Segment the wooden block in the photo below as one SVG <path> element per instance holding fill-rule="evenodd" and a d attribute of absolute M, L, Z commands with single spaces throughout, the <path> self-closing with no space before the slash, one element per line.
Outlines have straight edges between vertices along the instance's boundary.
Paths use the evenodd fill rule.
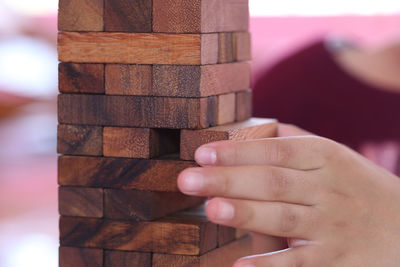
<path fill-rule="evenodd" d="M 62 93 L 84 93 L 103 94 L 105 93 L 104 78 L 104 64 L 86 64 L 64 63 L 59 63 L 59 91 Z"/>
<path fill-rule="evenodd" d="M 132 252 L 112 251 L 105 251 L 105 267 L 129 267 L 134 266 L 147 267 L 151 267 L 151 254 L 149 253 Z"/>
<path fill-rule="evenodd" d="M 136 222 L 74 217 L 60 217 L 60 242 L 62 246 L 73 246 L 114 250 L 163 253 L 189 255 L 200 255 L 215 248 L 217 244 L 217 230 L 215 225 L 206 220 L 190 219 L 190 215 L 182 218 L 173 218 L 165 217 L 157 221 L 149 222 Z"/>
<path fill-rule="evenodd" d="M 70 94 L 62 94 L 58 96 L 58 119 L 61 124 L 79 124 L 99 126 L 121 126 L 151 128 L 188 129 L 199 129 L 208 127 L 211 125 L 216 125 L 216 120 L 215 116 L 217 109 L 217 103 L 212 97 L 208 98 L 175 98 L 153 97 L 127 96 L 82 95 Z"/>
<path fill-rule="evenodd" d="M 179 131 L 150 129 L 146 128 L 132 128 L 110 127 L 105 127 L 103 133 L 103 150 L 104 156 L 109 157 L 140 158 L 152 158 L 167 154 L 179 153 L 179 137 L 180 139 Z"/>
<path fill-rule="evenodd" d="M 83 157 L 63 156 L 58 159 L 58 183 L 62 186 L 77 186 L 90 187 L 130 189 L 173 192 L 179 192 L 177 187 L 176 180 L 180 172 L 187 168 L 198 166 L 193 162 L 174 159 L 150 160 L 113 158 L 91 157 Z"/>
<path fill-rule="evenodd" d="M 68 247 L 59 247 L 59 267 L 103 267 L 103 251 L 104 250 L 100 249 L 78 248 Z"/>
<path fill-rule="evenodd" d="M 234 62 L 235 60 L 234 42 L 233 35 L 235 33 L 219 33 L 218 35 L 219 39 L 218 58 L 218 63 L 225 63 Z"/>
<path fill-rule="evenodd" d="M 59 125 L 58 127 L 57 148 L 57 152 L 61 154 L 77 155 L 81 155 L 100 156 L 103 154 L 102 147 L 102 139 L 103 131 L 102 127 L 85 126 L 75 125 Z"/>
<path fill-rule="evenodd" d="M 253 118 L 246 121 L 200 130 L 182 130 L 181 135 L 181 146 L 180 157 L 184 160 L 194 160 L 194 154 L 197 148 L 204 144 L 217 141 L 228 140 L 245 140 L 263 138 L 272 137 L 276 136 L 277 130 L 277 124 L 276 120 L 270 119 L 265 119 Z"/>
<path fill-rule="evenodd" d="M 103 217 L 103 189 L 99 188 L 88 188 L 66 187 L 59 187 L 58 197 L 59 211 L 59 215 L 99 218 Z"/>
<path fill-rule="evenodd" d="M 103 0 L 59 0 L 58 27 L 59 31 L 103 31 L 104 26 L 103 19 Z"/>
<path fill-rule="evenodd" d="M 143 33 L 152 31 L 152 0 L 104 0 L 105 9 L 104 10 L 104 15 L 105 31 L 118 32 L 139 32 Z"/>
<path fill-rule="evenodd" d="M 105 189 L 105 217 L 111 219 L 131 220 L 140 221 L 145 221 L 154 220 L 173 213 L 196 206 L 204 202 L 204 198 L 186 196 L 179 192 L 157 192 L 133 190 L 127 190 Z"/>
<path fill-rule="evenodd" d="M 212 266 L 227 267 L 231 267 L 237 259 L 242 257 L 252 255 L 252 240 L 250 236 L 246 237 L 241 239 L 233 242 L 227 245 L 214 250 L 200 256 L 187 256 L 177 255 L 157 254 L 153 254 L 153 267 L 162 267 L 166 266 L 183 267 L 208 267 Z"/>
<path fill-rule="evenodd" d="M 218 225 L 218 237 L 217 244 L 218 242 L 218 247 L 221 247 L 237 239 L 236 236 L 236 229 L 234 228 L 221 225 Z"/>
<path fill-rule="evenodd" d="M 217 63 L 218 57 L 218 39 L 217 34 L 173 34 L 151 33 L 94 33 L 60 32 L 58 35 L 58 48 L 59 60 L 65 62 L 88 63 L 110 63 L 143 64 L 162 64 L 185 65 L 194 65 L 213 64 Z"/>
<path fill-rule="evenodd" d="M 252 56 L 251 55 L 251 34 L 248 32 L 236 32 L 234 33 L 233 34 L 233 40 L 234 46 L 233 44 L 234 57 L 234 61 L 246 61 L 251 60 Z"/>
<path fill-rule="evenodd" d="M 107 64 L 105 68 L 105 90 L 106 94 L 113 95 L 148 95 L 152 88 L 152 65 L 138 65 L 116 64 Z"/>
<path fill-rule="evenodd" d="M 176 33 L 222 32 L 239 31 L 247 31 L 249 24 L 249 17 L 248 0 L 195 0 L 187 1 L 165 0 L 154 0 L 153 7 L 153 32 Z"/>
<path fill-rule="evenodd" d="M 201 66 L 194 66 L 158 65 L 153 67 L 153 88 L 149 95 L 162 96 L 185 97 L 203 97 L 224 94 L 244 90 L 250 87 L 251 68 L 249 62 L 243 62 L 239 63 L 235 63 Z"/>
<path fill-rule="evenodd" d="M 242 92 L 238 92 L 236 95 L 236 121 L 240 122 L 249 119 L 252 115 L 252 92 L 249 88 L 248 90 Z"/>
<path fill-rule="evenodd" d="M 236 111 L 236 97 L 235 92 L 231 94 L 219 95 L 218 98 L 218 114 L 217 125 L 221 125 L 234 122 L 235 121 Z"/>

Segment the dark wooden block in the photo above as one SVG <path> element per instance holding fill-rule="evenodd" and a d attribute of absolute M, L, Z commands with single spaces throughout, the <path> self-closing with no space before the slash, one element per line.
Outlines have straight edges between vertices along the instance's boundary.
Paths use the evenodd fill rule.
<path fill-rule="evenodd" d="M 143 33 L 152 31 L 152 0 L 104 0 L 105 2 L 104 15 L 105 31 L 116 32 L 139 32 Z"/>
<path fill-rule="evenodd" d="M 227 245 L 206 253 L 204 255 L 198 256 L 171 255 L 165 254 L 153 254 L 153 267 L 162 267 L 166 266 L 183 267 L 208 267 L 212 266 L 225 267 L 231 267 L 236 260 L 242 257 L 252 255 L 252 238 L 249 236 L 241 239 L 233 242 Z"/>
<path fill-rule="evenodd" d="M 100 156 L 103 154 L 102 149 L 102 139 L 103 131 L 102 127 L 85 126 L 77 125 L 58 125 L 57 152 L 61 154 L 80 155 Z"/>
<path fill-rule="evenodd" d="M 104 5 L 103 0 L 59 0 L 58 27 L 59 31 L 103 31 L 104 25 L 103 19 L 103 15 Z"/>
<path fill-rule="evenodd" d="M 99 188 L 88 188 L 66 187 L 59 187 L 58 197 L 59 211 L 59 215 L 99 218 L 103 217 L 103 189 Z"/>
<path fill-rule="evenodd" d="M 164 253 L 190 255 L 200 255 L 215 248 L 217 244 L 217 230 L 215 225 L 204 219 L 190 218 L 190 216 L 179 217 L 165 217 L 157 221 L 149 222 L 135 222 L 73 217 L 60 217 L 60 242 L 62 246 L 73 246 L 114 250 Z"/>
<path fill-rule="evenodd" d="M 151 261 L 152 261 L 150 253 L 131 252 L 113 251 L 105 251 L 105 267 L 131 267 L 135 266 L 142 267 L 151 267 Z"/>
<path fill-rule="evenodd" d="M 100 249 L 78 248 L 68 247 L 59 247 L 59 267 L 103 267 L 103 251 L 104 250 Z"/>
<path fill-rule="evenodd" d="M 233 92 L 232 94 L 219 95 L 218 98 L 218 114 L 217 125 L 221 125 L 234 122 L 235 121 L 236 109 L 236 96 Z"/>
<path fill-rule="evenodd" d="M 250 118 L 252 114 L 252 92 L 249 88 L 248 90 L 242 92 L 238 92 L 236 95 L 236 121 L 240 122 L 246 120 Z"/>
<path fill-rule="evenodd" d="M 58 97 L 58 119 L 61 124 L 80 124 L 100 126 L 121 126 L 151 128 L 190 129 L 197 129 L 209 127 L 211 125 L 216 125 L 216 121 L 214 116 L 217 108 L 216 101 L 211 98 L 175 98 L 153 97 L 123 96 L 85 95 L 65 94 Z"/>
<path fill-rule="evenodd" d="M 218 38 L 217 34 L 173 34 L 151 33 L 137 33 L 95 32 L 86 33 L 78 32 L 60 32 L 58 35 L 58 50 L 59 60 L 63 62 L 88 63 L 108 63 L 131 64 L 163 64 L 186 65 L 194 65 L 213 64 L 217 63 L 218 57 Z"/>
<path fill-rule="evenodd" d="M 138 159 L 107 158 L 97 157 L 85 157 L 63 156 L 58 159 L 58 183 L 62 186 L 73 186 L 94 187 L 122 189 L 130 189 L 174 192 L 179 192 L 177 187 L 176 180 L 180 172 L 187 168 L 197 166 L 194 162 L 171 159 L 154 160 Z"/>
<path fill-rule="evenodd" d="M 105 218 L 128 220 L 145 221 L 154 220 L 173 213 L 196 206 L 204 202 L 204 198 L 193 197 L 189 197 L 177 192 L 153 192 L 149 191 L 127 190 L 105 189 Z"/>
<path fill-rule="evenodd" d="M 218 241 L 218 247 L 221 247 L 237 239 L 236 236 L 236 229 L 234 228 L 221 225 L 218 225 L 218 238 L 217 243 Z"/>
<path fill-rule="evenodd" d="M 218 59 L 218 63 L 225 63 L 234 62 L 235 60 L 234 42 L 234 34 L 232 33 L 219 33 L 219 40 Z"/>
<path fill-rule="evenodd" d="M 188 33 L 211 32 L 222 32 L 247 31 L 249 24 L 249 17 L 248 0 L 195 0 L 187 1 L 165 0 L 154 0 L 153 7 L 153 32 L 176 33 Z"/>
<path fill-rule="evenodd" d="M 152 158 L 167 154 L 179 153 L 179 137 L 180 139 L 179 131 L 160 129 L 136 128 L 105 127 L 103 131 L 103 150 L 104 156 L 111 157 L 138 158 Z"/>
<path fill-rule="evenodd" d="M 86 64 L 64 63 L 59 63 L 59 91 L 62 93 L 84 93 L 103 94 L 105 93 L 104 78 L 104 64 Z"/>
<path fill-rule="evenodd" d="M 251 55 L 251 34 L 248 32 L 236 32 L 234 33 L 233 34 L 233 40 L 234 46 L 233 44 L 234 57 L 234 61 L 246 61 L 251 60 L 252 56 Z"/>
<path fill-rule="evenodd" d="M 253 118 L 246 121 L 200 130 L 182 130 L 181 135 L 181 146 L 180 157 L 184 160 L 194 160 L 194 154 L 197 148 L 204 144 L 217 141 L 228 140 L 243 140 L 263 138 L 271 137 L 275 137 L 277 133 L 277 124 L 276 120 L 270 119 L 259 119 Z"/>
<path fill-rule="evenodd" d="M 154 66 L 153 73 L 153 88 L 149 95 L 183 97 L 203 97 L 223 94 L 245 90 L 250 87 L 251 68 L 249 62 L 222 64 L 202 66 L 176 66 L 174 65 Z"/>
<path fill-rule="evenodd" d="M 148 95 L 152 88 L 152 65 L 137 65 L 115 64 L 107 64 L 105 68 L 105 88 L 106 94 L 113 95 Z"/>

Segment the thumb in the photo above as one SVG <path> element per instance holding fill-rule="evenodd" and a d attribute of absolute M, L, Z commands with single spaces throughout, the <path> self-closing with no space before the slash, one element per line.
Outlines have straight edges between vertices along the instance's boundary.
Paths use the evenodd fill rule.
<path fill-rule="evenodd" d="M 298 136 L 311 135 L 315 135 L 310 132 L 304 130 L 294 125 L 289 124 L 279 123 L 278 128 L 278 137 Z"/>

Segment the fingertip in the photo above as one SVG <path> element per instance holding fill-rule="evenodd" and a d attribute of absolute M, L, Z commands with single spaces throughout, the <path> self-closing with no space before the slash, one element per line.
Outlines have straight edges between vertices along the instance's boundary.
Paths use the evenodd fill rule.
<path fill-rule="evenodd" d="M 211 165 L 215 165 L 217 161 L 217 153 L 215 149 L 213 147 L 205 145 L 206 146 L 202 146 L 196 150 L 195 155 L 195 161 L 200 165 L 204 166 Z"/>
<path fill-rule="evenodd" d="M 177 185 L 180 191 L 183 193 L 191 195 L 195 195 L 195 194 L 200 192 L 204 186 L 204 178 L 200 171 L 199 172 L 199 168 L 190 168 L 181 172 L 178 177 L 177 181 Z"/>
<path fill-rule="evenodd" d="M 235 209 L 233 205 L 229 202 L 226 200 L 219 198 L 212 198 L 208 203 L 206 207 L 206 213 L 209 219 L 214 222 L 219 223 L 225 223 L 230 221 L 234 218 L 235 214 Z"/>

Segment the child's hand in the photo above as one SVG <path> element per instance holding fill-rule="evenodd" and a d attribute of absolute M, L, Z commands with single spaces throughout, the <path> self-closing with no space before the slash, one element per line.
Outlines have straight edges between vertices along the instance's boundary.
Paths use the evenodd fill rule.
<path fill-rule="evenodd" d="M 346 147 L 330 140 L 314 136 L 284 137 L 251 141 L 234 142 L 230 141 L 207 144 L 196 151 L 196 161 L 205 168 L 188 169 L 181 173 L 178 179 L 178 186 L 185 194 L 201 196 L 213 196 L 206 208 L 208 217 L 215 223 L 231 226 L 265 234 L 289 238 L 291 249 L 275 254 L 260 255 L 239 260 L 234 266 L 357 266 L 400 266 L 400 180 L 394 175 L 375 165 Z M 282 126 L 280 132 L 290 132 L 291 127 Z"/>

